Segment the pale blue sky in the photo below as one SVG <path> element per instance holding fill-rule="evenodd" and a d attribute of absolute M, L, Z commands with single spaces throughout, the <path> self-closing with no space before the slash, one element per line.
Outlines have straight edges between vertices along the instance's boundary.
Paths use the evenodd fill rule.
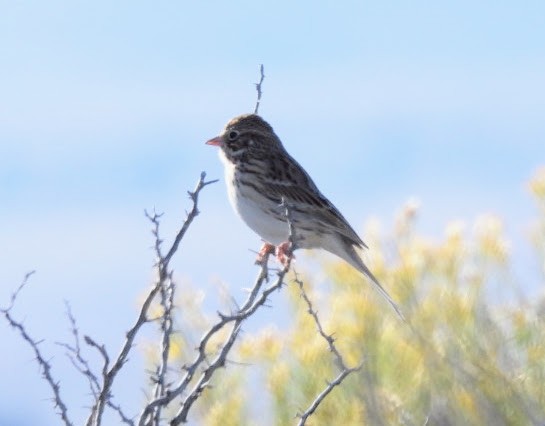
<path fill-rule="evenodd" d="M 67 397 L 79 423 L 86 390 L 52 342 L 69 339 L 62 300 L 69 299 L 84 331 L 105 342 L 112 353 L 117 351 L 119 339 L 134 317 L 136 303 L 152 276 L 151 238 L 143 210 L 155 207 L 165 213 L 164 236 L 171 236 L 188 204 L 185 191 L 193 186 L 202 169 L 213 179 L 224 175 L 214 149 L 203 144 L 233 116 L 253 109 L 259 63 L 265 63 L 266 76 L 261 113 L 275 128 L 288 150 L 306 167 L 325 194 L 331 198 L 359 231 L 370 217 L 379 218 L 387 229 L 409 196 L 421 200 L 420 230 L 440 239 L 445 223 L 458 218 L 470 224 L 480 212 L 491 212 L 501 216 L 514 243 L 515 275 L 534 294 L 537 274 L 524 239 L 536 212 L 524 185 L 538 166 L 545 163 L 545 3 L 538 1 L 380 2 L 376 1 L 318 2 L 134 2 L 0 1 L 0 197 L 0 304 L 6 304 L 9 294 L 30 268 L 39 271 L 19 302 L 19 313 L 36 336 L 48 339 L 43 348 L 54 356 L 55 373 L 72 389 Z M 255 274 L 249 249 L 258 247 L 259 241 L 230 211 L 222 182 L 203 193 L 200 215 L 174 264 L 180 281 L 190 281 L 214 300 L 220 279 L 237 298 Z M 2 324 L 0 334 L 3 344 L 0 425 L 57 424 L 49 402 L 49 390 L 40 380 L 31 353 L 12 331 Z M 138 401 L 144 376 L 127 379 Z M 260 319 L 276 321 L 274 309 Z M 305 266 L 304 254 L 297 261 Z"/>

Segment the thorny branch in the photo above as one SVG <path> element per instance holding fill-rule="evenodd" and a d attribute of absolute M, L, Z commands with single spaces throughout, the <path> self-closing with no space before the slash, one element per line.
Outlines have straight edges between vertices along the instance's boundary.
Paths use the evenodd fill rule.
<path fill-rule="evenodd" d="M 352 368 L 348 368 L 345 363 L 342 356 L 334 344 L 335 338 L 331 335 L 326 334 L 320 321 L 316 310 L 314 309 L 311 301 L 304 289 L 303 281 L 299 279 L 296 271 L 294 271 L 294 282 L 299 285 L 301 295 L 307 306 L 307 311 L 312 317 L 319 333 L 326 341 L 330 350 L 334 355 L 336 363 L 341 371 L 337 377 L 332 381 L 327 383 L 326 387 L 315 399 L 307 409 L 302 414 L 298 414 L 299 420 L 298 425 L 301 426 L 305 425 L 307 420 L 316 410 L 321 403 L 334 388 L 342 383 L 345 378 L 350 374 L 361 369 L 362 365 Z M 295 228 L 293 223 L 291 206 L 283 199 L 281 205 L 284 211 L 287 222 L 289 231 L 290 253 L 290 259 L 293 252 L 297 247 L 298 237 L 296 235 Z"/>
<path fill-rule="evenodd" d="M 149 321 L 148 314 L 149 308 L 156 295 L 164 287 L 167 280 L 171 283 L 169 269 L 169 264 L 180 243 L 192 222 L 199 213 L 198 206 L 198 197 L 200 192 L 205 186 L 217 182 L 217 180 L 205 181 L 206 173 L 202 172 L 194 192 L 189 192 L 193 205 L 167 254 L 163 256 L 161 250 L 162 241 L 159 237 L 159 215 L 155 214 L 152 216 L 145 212 L 149 219 L 154 223 L 155 247 L 157 258 L 156 265 L 158 272 L 157 280 L 144 301 L 137 319 L 132 328 L 127 332 L 126 339 L 119 354 L 110 368 L 109 361 L 106 354 L 101 351 L 102 347 L 86 336 L 86 342 L 95 347 L 101 352 L 104 358 L 103 379 L 100 393 L 87 422 L 88 426 L 100 424 L 105 405 L 110 397 L 113 381 L 127 360 L 130 351 L 133 346 L 134 340 L 141 327 Z M 164 383 L 166 368 L 158 370 L 161 375 L 156 378 L 158 382 Z M 169 309 L 165 309 L 164 314 L 170 316 L 171 305 Z M 168 357 L 168 352 L 163 357 Z"/>
<path fill-rule="evenodd" d="M 152 414 L 160 407 L 166 406 L 179 397 L 183 399 L 180 408 L 169 424 L 176 425 L 186 422 L 191 408 L 193 404 L 207 387 L 212 377 L 217 370 L 225 365 L 227 357 L 237 338 L 241 329 L 242 322 L 251 316 L 256 310 L 265 305 L 271 293 L 281 288 L 284 283 L 284 278 L 290 268 L 291 260 L 291 253 L 289 253 L 287 261 L 283 268 L 278 272 L 277 279 L 261 292 L 262 285 L 268 280 L 268 272 L 267 261 L 270 254 L 266 254 L 255 282 L 246 300 L 236 312 L 229 314 L 218 313 L 219 319 L 202 338 L 197 349 L 198 353 L 192 363 L 184 367 L 185 373 L 181 380 L 169 391 L 149 402 L 140 416 L 139 425 L 152 425 Z M 227 325 L 231 327 L 229 333 L 222 346 L 211 361 L 206 360 L 211 354 L 207 354 L 207 346 L 210 339 Z M 295 249 L 295 233 L 291 219 L 290 207 L 282 201 L 281 207 L 285 209 L 289 232 L 290 252 Z M 198 373 L 198 369 L 206 365 L 202 371 Z M 189 390 L 193 380 L 196 381 Z M 183 396 L 187 392 L 187 396 Z"/>
<path fill-rule="evenodd" d="M 161 288 L 161 298 L 160 303 L 164 311 L 161 320 L 161 360 L 156 372 L 155 379 L 156 383 L 154 391 L 154 397 L 159 397 L 165 393 L 168 389 L 168 384 L 166 381 L 171 343 L 171 338 L 173 334 L 173 324 L 174 324 L 172 312 L 174 305 L 175 286 L 172 277 L 172 273 L 169 273 L 167 284 Z M 154 423 L 159 425 L 161 417 L 161 406 L 156 409 Z"/>
<path fill-rule="evenodd" d="M 58 413 L 65 425 L 72 425 L 72 423 L 68 416 L 68 410 L 61 396 L 59 383 L 53 378 L 50 364 L 44 357 L 39 348 L 40 341 L 36 341 L 30 336 L 22 323 L 14 319 L 11 313 L 11 311 L 21 290 L 25 287 L 29 280 L 30 276 L 34 274 L 34 270 L 26 274 L 21 284 L 13 294 L 12 293 L 10 304 L 7 308 L 3 308 L 0 310 L 4 315 L 11 327 L 18 331 L 22 338 L 29 344 L 33 351 L 37 362 L 41 369 L 43 377 L 53 392 L 53 399 L 55 408 L 58 408 Z"/>
<path fill-rule="evenodd" d="M 83 356 L 80 343 L 80 337 L 79 330 L 77 326 L 76 320 L 73 314 L 69 303 L 65 301 L 66 312 L 69 320 L 74 342 L 73 346 L 66 343 L 58 342 L 57 344 L 65 348 L 67 351 L 66 355 L 70 360 L 73 366 L 88 380 L 91 393 L 95 399 L 97 398 L 100 388 L 99 380 L 92 370 L 87 359 Z"/>
<path fill-rule="evenodd" d="M 184 400 L 181 407 L 172 420 L 170 425 L 176 425 L 186 422 L 189 411 L 192 405 L 206 387 L 210 379 L 216 370 L 225 365 L 227 356 L 235 342 L 241 329 L 242 322 L 253 314 L 258 308 L 263 306 L 271 293 L 280 289 L 284 282 L 284 278 L 290 267 L 289 261 L 283 269 L 279 271 L 276 281 L 268 287 L 258 296 L 259 291 L 267 277 L 267 268 L 266 263 L 268 259 L 266 257 L 262 266 L 253 288 L 246 301 L 236 314 L 226 315 L 220 314 L 220 321 L 212 328 L 216 331 L 207 333 L 199 346 L 199 353 L 197 357 L 200 363 L 206 359 L 206 344 L 215 332 L 219 331 L 224 326 L 232 322 L 232 327 L 224 344 L 214 359 L 202 373 L 187 397 Z M 187 378 L 183 382 L 188 384 L 196 369 L 195 361 L 187 370 Z"/>
<path fill-rule="evenodd" d="M 254 113 L 258 115 L 258 112 L 261 100 L 262 94 L 262 84 L 264 80 L 265 77 L 264 72 L 264 66 L 262 63 L 260 66 L 260 81 L 257 83 L 255 83 L 257 94 L 257 98 Z"/>
<path fill-rule="evenodd" d="M 298 275 L 294 271 L 295 275 L 294 281 L 299 287 L 301 296 L 307 306 L 307 311 L 312 317 L 316 325 L 318 333 L 326 340 L 330 351 L 333 353 L 335 360 L 340 372 L 336 378 L 332 381 L 327 383 L 326 388 L 320 393 L 306 410 L 302 414 L 298 414 L 299 420 L 298 425 L 301 426 L 305 425 L 307 420 L 316 410 L 320 404 L 335 387 L 341 384 L 346 377 L 352 373 L 358 371 L 362 368 L 362 364 L 352 368 L 347 367 L 342 356 L 336 347 L 334 337 L 325 333 L 317 312 L 314 308 L 310 299 L 305 291 L 303 281 L 299 279 Z"/>
<path fill-rule="evenodd" d="M 158 277 L 141 306 L 137 319 L 128 332 L 118 356 L 112 361 L 104 345 L 97 343 L 92 337 L 84 336 L 83 341 L 98 352 L 102 360 L 102 371 L 98 375 L 94 373 L 82 352 L 79 332 L 68 302 L 66 306 L 73 336 L 74 344 L 59 343 L 67 350 L 67 355 L 74 366 L 88 381 L 94 404 L 86 424 L 92 426 L 101 424 L 106 406 L 117 412 L 122 423 L 132 425 L 159 426 L 163 420 L 163 409 L 176 399 L 181 405 L 170 421 L 171 426 L 187 422 L 190 409 L 206 388 L 216 371 L 225 365 L 229 354 L 240 333 L 243 322 L 265 305 L 270 295 L 281 288 L 290 268 L 293 251 L 297 248 L 297 240 L 291 214 L 291 208 L 283 199 L 280 206 L 284 211 L 289 233 L 289 247 L 286 261 L 273 283 L 263 288 L 269 279 L 268 260 L 270 254 L 266 254 L 252 288 L 243 304 L 235 311 L 228 314 L 218 313 L 219 320 L 202 336 L 193 362 L 183 367 L 184 375 L 176 382 L 168 384 L 169 355 L 173 330 L 173 315 L 175 288 L 169 264 L 188 228 L 198 213 L 198 197 L 202 188 L 216 181 L 206 181 L 203 171 L 194 191 L 189 193 L 193 205 L 174 241 L 165 255 L 162 250 L 163 243 L 159 233 L 161 214 L 146 214 L 153 224 L 154 246 Z M 153 377 L 154 388 L 150 400 L 135 421 L 126 415 L 120 406 L 112 401 L 112 387 L 116 377 L 127 361 L 136 336 L 145 323 L 152 321 L 149 317 L 149 309 L 158 294 L 162 313 L 159 319 L 161 332 L 160 361 Z M 33 273 L 29 273 L 11 298 L 10 306 L 2 311 L 12 326 L 17 329 L 33 349 L 44 376 L 53 391 L 55 404 L 65 425 L 71 425 L 67 412 L 67 408 L 60 396 L 60 387 L 51 374 L 51 368 L 40 352 L 37 342 L 30 338 L 23 326 L 12 318 L 11 310 L 19 293 Z M 341 383 L 347 375 L 356 370 L 346 368 L 341 356 L 334 346 L 332 337 L 326 335 L 297 275 L 295 281 L 300 285 L 303 296 L 322 336 L 327 340 L 331 350 L 336 356 L 342 372 L 334 381 L 330 383 L 301 417 L 301 425 L 312 415 L 321 402 L 333 388 Z M 231 327 L 219 351 L 211 352 L 208 345 L 212 337 L 225 327 Z"/>
<path fill-rule="evenodd" d="M 318 407 L 327 396 L 336 386 L 340 385 L 347 376 L 351 373 L 360 369 L 361 367 L 356 368 L 342 370 L 338 376 L 331 382 L 328 382 L 326 387 L 324 389 L 316 398 L 305 412 L 299 415 L 298 414 L 299 419 L 298 426 L 302 426 L 306 424 L 307 419 L 315 412 Z"/>
<path fill-rule="evenodd" d="M 144 324 L 151 321 L 148 317 L 149 309 L 157 294 L 161 294 L 161 305 L 164 309 L 161 319 L 162 338 L 161 342 L 162 350 L 161 364 L 157 370 L 155 394 L 165 394 L 165 383 L 172 326 L 172 312 L 174 296 L 174 285 L 172 281 L 172 273 L 169 269 L 169 263 L 195 217 L 199 214 L 198 205 L 199 193 L 204 187 L 218 180 L 205 181 L 206 174 L 202 172 L 195 190 L 189 193 L 193 205 L 167 254 L 163 255 L 161 251 L 162 241 L 159 237 L 159 215 L 147 215 L 154 224 L 155 246 L 157 260 L 156 265 L 158 272 L 157 280 L 150 290 L 141 307 L 137 319 L 127 334 L 119 354 L 112 363 L 105 347 L 88 336 L 84 336 L 84 343 L 98 351 L 103 361 L 101 374 L 95 374 L 81 352 L 80 338 L 75 319 L 67 303 L 67 311 L 74 340 L 73 345 L 60 343 L 67 351 L 67 355 L 73 365 L 88 381 L 94 403 L 86 425 L 101 425 L 105 406 L 109 407 L 118 413 L 122 422 L 134 426 L 134 421 L 124 414 L 120 406 L 113 403 L 111 391 L 115 378 L 127 361 L 136 336 Z M 52 377 L 51 366 L 39 349 L 40 342 L 32 339 L 22 323 L 15 320 L 11 312 L 19 294 L 35 271 L 26 274 L 22 283 L 12 295 L 9 306 L 0 310 L 4 315 L 11 327 L 17 330 L 25 341 L 30 345 L 34 352 L 44 378 L 52 390 L 54 402 L 65 425 L 73 425 L 68 416 L 68 409 L 61 397 L 59 383 Z M 160 410 L 155 417 L 155 424 L 159 424 Z"/>

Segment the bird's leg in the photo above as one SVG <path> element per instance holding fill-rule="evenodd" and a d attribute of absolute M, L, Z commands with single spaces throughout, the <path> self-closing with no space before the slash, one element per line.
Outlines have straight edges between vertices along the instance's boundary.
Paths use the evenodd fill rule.
<path fill-rule="evenodd" d="M 286 266 L 289 260 L 295 259 L 295 257 L 292 251 L 292 245 L 290 241 L 286 241 L 277 246 L 275 252 L 276 257 L 279 262 L 284 266 Z"/>
<path fill-rule="evenodd" d="M 256 261 L 256 264 L 262 265 L 265 260 L 266 256 L 270 254 L 274 254 L 275 252 L 275 246 L 267 242 L 264 242 L 264 243 L 258 254 Z"/>

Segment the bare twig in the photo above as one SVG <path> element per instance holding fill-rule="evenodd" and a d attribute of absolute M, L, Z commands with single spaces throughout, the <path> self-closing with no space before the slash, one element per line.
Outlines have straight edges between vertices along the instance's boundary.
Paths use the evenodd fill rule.
<path fill-rule="evenodd" d="M 245 302 L 234 313 L 226 314 L 219 313 L 219 321 L 212 326 L 203 336 L 197 349 L 197 355 L 192 363 L 184 367 L 185 373 L 184 377 L 169 391 L 149 402 L 140 416 L 139 425 L 151 425 L 151 415 L 157 408 L 168 405 L 175 399 L 188 392 L 187 396 L 183 399 L 180 408 L 170 423 L 176 425 L 187 421 L 189 412 L 193 404 L 207 387 L 215 372 L 226 364 L 227 357 L 235 342 L 241 329 L 242 322 L 247 319 L 261 307 L 265 305 L 271 293 L 281 288 L 284 283 L 284 279 L 290 268 L 292 252 L 295 248 L 295 231 L 291 222 L 291 215 L 289 207 L 283 201 L 281 207 L 285 208 L 289 232 L 290 250 L 287 261 L 279 272 L 276 281 L 261 291 L 262 287 L 268 278 L 268 269 L 267 264 L 270 253 L 266 254 L 255 282 Z M 207 345 L 212 337 L 230 323 L 231 327 L 227 337 L 213 360 L 205 364 L 208 356 Z M 206 365 L 190 390 L 189 387 L 196 375 L 198 369 Z"/>
<path fill-rule="evenodd" d="M 281 204 L 278 206 L 283 209 L 287 224 L 288 228 L 288 242 L 290 243 L 288 257 L 290 258 L 293 253 L 298 247 L 298 243 L 301 238 L 296 233 L 295 227 L 293 222 L 292 211 L 292 206 L 288 203 L 286 201 L 284 197 L 281 198 Z"/>
<path fill-rule="evenodd" d="M 262 94 L 262 84 L 264 80 L 265 77 L 264 72 L 264 66 L 262 63 L 260 66 L 260 81 L 257 83 L 255 83 L 257 94 L 257 98 L 254 113 L 258 115 L 258 112 L 261 100 Z"/>
<path fill-rule="evenodd" d="M 230 322 L 233 322 L 231 330 L 223 346 L 216 357 L 204 371 L 191 391 L 189 395 L 184 401 L 181 408 L 171 422 L 173 426 L 187 421 L 187 415 L 193 403 L 204 389 L 214 373 L 217 369 L 225 365 L 227 355 L 235 342 L 241 328 L 242 322 L 252 315 L 259 308 L 264 306 L 270 294 L 281 288 L 284 283 L 284 278 L 290 267 L 290 259 L 288 262 L 283 269 L 279 271 L 276 281 L 259 294 L 259 289 L 262 285 L 266 277 L 264 271 L 265 265 L 261 269 L 253 289 L 246 301 L 237 313 L 228 316 L 224 315 L 220 315 L 220 322 L 221 326 L 218 330 Z M 206 356 L 204 352 L 205 348 L 201 343 L 199 350 L 199 355 Z M 265 264 L 267 259 L 263 259 Z"/>
<path fill-rule="evenodd" d="M 8 312 L 12 309 L 19 294 L 22 290 L 27 284 L 30 278 L 34 273 L 35 275 L 35 270 L 29 271 L 31 272 L 26 273 L 21 283 L 17 289 L 12 293 L 9 306 L 6 308 L 2 308 L 1 310 L 3 313 Z"/>
<path fill-rule="evenodd" d="M 84 340 L 86 344 L 87 344 L 91 347 L 95 348 L 99 353 L 103 359 L 103 375 L 106 376 L 108 375 L 108 369 L 110 362 L 109 356 L 105 347 L 105 345 L 98 344 L 96 341 L 89 336 L 84 336 Z"/>
<path fill-rule="evenodd" d="M 169 263 L 176 251 L 187 230 L 195 218 L 199 214 L 198 205 L 198 197 L 200 192 L 204 187 L 217 181 L 218 180 L 205 181 L 206 173 L 202 172 L 200 178 L 194 191 L 189 193 L 193 205 L 167 254 L 163 256 L 161 250 L 161 246 L 162 242 L 159 237 L 159 221 L 160 215 L 154 214 L 153 216 L 146 214 L 154 224 L 154 228 L 153 232 L 156 238 L 155 247 L 157 258 L 158 279 L 149 292 L 142 305 L 137 319 L 131 328 L 127 333 L 125 341 L 118 356 L 115 359 L 111 367 L 109 367 L 109 360 L 106 351 L 104 347 L 95 343 L 92 339 L 87 336 L 85 338 L 86 343 L 97 348 L 104 358 L 103 373 L 103 380 L 97 401 L 87 421 L 87 425 L 100 425 L 104 409 L 110 398 L 112 386 L 115 378 L 127 360 L 130 351 L 133 346 L 135 338 L 140 329 L 148 320 L 148 313 L 150 305 L 159 291 L 165 287 L 165 282 L 169 279 L 170 275 L 168 268 Z"/>
<path fill-rule="evenodd" d="M 100 388 L 98 377 L 93 372 L 88 362 L 84 357 L 81 350 L 80 341 L 80 337 L 75 318 L 71 310 L 70 304 L 66 301 L 65 302 L 66 311 L 69 320 L 74 341 L 73 346 L 65 343 L 56 343 L 67 350 L 67 354 L 66 354 L 74 366 L 82 375 L 88 379 L 90 390 L 96 401 Z"/>
<path fill-rule="evenodd" d="M 51 366 L 48 361 L 46 361 L 39 348 L 40 341 L 36 341 L 30 336 L 22 323 L 15 320 L 11 314 L 11 311 L 21 290 L 25 287 L 30 277 L 35 272 L 33 271 L 26 274 L 21 284 L 13 294 L 12 294 L 9 307 L 0 309 L 11 327 L 18 331 L 22 338 L 29 344 L 33 351 L 37 362 L 41 369 L 43 377 L 53 392 L 53 399 L 55 406 L 59 410 L 58 413 L 65 425 L 72 425 L 72 423 L 68 416 L 68 410 L 66 405 L 61 397 L 59 382 L 54 379 L 51 370 Z"/>
<path fill-rule="evenodd" d="M 281 287 L 284 283 L 284 278 L 290 267 L 289 263 L 279 272 L 276 281 L 260 293 L 260 289 L 266 281 L 268 276 L 267 261 L 268 253 L 261 267 L 255 282 L 246 300 L 236 312 L 229 315 L 219 313 L 219 321 L 212 326 L 203 336 L 197 349 L 197 355 L 192 363 L 184 367 L 185 374 L 179 382 L 168 392 L 161 397 L 150 401 L 140 416 L 139 425 L 149 425 L 149 414 L 159 406 L 166 406 L 176 398 L 181 396 L 185 393 L 200 367 L 206 365 L 196 382 L 182 402 L 181 407 L 171 421 L 172 426 L 186 421 L 190 409 L 206 387 L 216 370 L 225 365 L 227 357 L 239 334 L 242 322 L 252 315 L 257 309 L 265 304 L 270 294 Z M 228 335 L 217 355 L 210 363 L 204 364 L 208 357 L 207 348 L 208 343 L 212 337 L 230 323 L 233 323 Z"/>
<path fill-rule="evenodd" d="M 174 301 L 175 287 L 172 276 L 170 272 L 166 285 L 161 287 L 161 299 L 160 303 L 163 308 L 163 314 L 161 318 L 161 329 L 162 333 L 161 342 L 161 361 L 155 378 L 156 384 L 154 391 L 154 398 L 162 396 L 168 389 L 166 380 L 171 342 L 173 330 L 173 323 L 172 310 L 174 306 Z M 159 406 L 155 411 L 154 423 L 159 425 L 161 417 L 161 407 Z"/>
<path fill-rule="evenodd" d="M 322 336 L 327 343 L 330 351 L 333 353 L 335 360 L 340 372 L 336 378 L 332 381 L 327 383 L 327 385 L 324 389 L 315 399 L 311 404 L 302 414 L 298 414 L 299 420 L 298 425 L 301 426 L 305 425 L 307 420 L 316 410 L 322 402 L 333 389 L 336 386 L 340 385 L 349 374 L 358 371 L 362 368 L 362 364 L 352 368 L 347 367 L 341 354 L 335 346 L 335 340 L 333 336 L 325 333 L 317 312 L 314 308 L 310 299 L 304 289 L 303 281 L 299 279 L 298 274 L 294 271 L 295 277 L 294 282 L 299 285 L 301 296 L 307 306 L 307 311 L 312 317 L 316 325 L 318 333 Z"/>
<path fill-rule="evenodd" d="M 134 426 L 134 422 L 131 418 L 127 417 L 119 405 L 117 405 L 109 401 L 108 406 L 118 413 L 119 416 L 122 423 L 126 424 L 130 426 Z"/>
<path fill-rule="evenodd" d="M 332 382 L 328 382 L 326 387 L 324 389 L 316 398 L 308 408 L 303 413 L 298 415 L 299 419 L 298 426 L 302 426 L 306 424 L 307 419 L 313 414 L 322 402 L 327 396 L 336 386 L 340 385 L 345 378 L 351 373 L 360 369 L 360 367 L 356 368 L 342 370 L 336 378 Z"/>
<path fill-rule="evenodd" d="M 206 173 L 203 171 L 200 176 L 200 178 L 194 191 L 188 191 L 188 194 L 193 203 L 193 205 L 185 220 L 172 245 L 167 254 L 162 258 L 161 267 L 163 275 L 160 279 L 165 277 L 170 260 L 177 250 L 180 243 L 192 222 L 199 213 L 198 206 L 198 198 L 201 190 L 206 186 L 218 182 L 218 179 L 207 181 L 205 181 Z"/>
<path fill-rule="evenodd" d="M 261 269 L 256 281 L 245 303 L 239 308 L 237 312 L 231 315 L 226 315 L 220 314 L 220 325 L 218 330 L 222 328 L 227 323 L 232 321 L 233 325 L 225 343 L 216 357 L 204 371 L 188 396 L 184 401 L 181 408 L 171 422 L 173 426 L 186 422 L 189 411 L 193 403 L 206 387 L 215 371 L 219 368 L 225 365 L 227 355 L 231 349 L 240 331 L 242 322 L 253 314 L 256 310 L 265 305 L 268 298 L 271 293 L 281 288 L 284 283 L 284 278 L 290 269 L 293 251 L 297 248 L 295 244 L 296 240 L 295 229 L 292 222 L 291 210 L 283 198 L 280 207 L 285 208 L 285 213 L 289 234 L 288 239 L 290 245 L 287 259 L 282 270 L 279 271 L 276 281 L 259 294 L 263 281 L 267 279 L 267 266 L 269 254 L 265 254 L 265 257 L 261 263 Z M 199 354 L 205 356 L 205 347 L 202 341 L 199 350 Z"/>
<path fill-rule="evenodd" d="M 316 310 L 314 309 L 311 301 L 304 289 L 304 285 L 303 281 L 299 279 L 298 275 L 295 272 L 295 277 L 294 282 L 299 285 L 300 291 L 300 295 L 305 302 L 307 306 L 307 311 L 312 317 L 316 325 L 318 333 L 322 336 L 327 343 L 330 351 L 334 354 L 337 364 L 340 369 L 347 369 L 344 361 L 342 356 L 334 344 L 335 340 L 333 335 L 329 335 L 325 333 L 320 321 Z"/>
<path fill-rule="evenodd" d="M 266 254 L 261 264 L 261 269 L 254 285 L 245 303 L 240 307 L 236 313 L 229 315 L 220 314 L 220 321 L 209 332 L 201 342 L 199 349 L 199 358 L 203 360 L 206 356 L 205 351 L 207 342 L 211 336 L 225 326 L 228 322 L 233 322 L 232 329 L 218 355 L 204 371 L 191 391 L 182 404 L 181 408 L 171 422 L 171 425 L 177 425 L 187 421 L 187 417 L 190 409 L 193 403 L 206 387 L 215 371 L 219 368 L 225 365 L 227 355 L 231 349 L 240 331 L 242 322 L 253 314 L 256 310 L 265 305 L 268 298 L 271 293 L 281 288 L 284 282 L 284 278 L 290 269 L 293 252 L 296 248 L 296 244 L 297 238 L 293 224 L 290 206 L 282 199 L 280 207 L 284 209 L 288 228 L 288 240 L 290 244 L 287 259 L 282 270 L 279 271 L 276 281 L 260 293 L 259 292 L 268 275 L 267 267 L 268 259 L 270 253 Z M 195 370 L 195 362 L 188 370 L 188 377 L 190 381 L 189 372 Z"/>
<path fill-rule="evenodd" d="M 294 280 L 300 287 L 301 296 L 307 305 L 307 311 L 312 317 L 319 333 L 326 341 L 330 351 L 334 354 L 335 360 L 340 370 L 339 374 L 332 382 L 328 382 L 326 387 L 316 398 L 309 407 L 303 413 L 299 415 L 299 425 L 304 425 L 306 421 L 315 411 L 321 403 L 332 390 L 336 386 L 340 385 L 345 378 L 350 374 L 361 369 L 362 365 L 352 368 L 348 368 L 345 363 L 342 356 L 334 344 L 335 340 L 332 335 L 326 334 L 320 321 L 316 310 L 314 309 L 311 301 L 304 289 L 303 281 L 299 279 L 296 271 L 293 272 L 295 276 Z M 282 198 L 281 207 L 283 207 L 289 230 L 290 253 L 288 253 L 290 259 L 293 252 L 297 247 L 298 237 L 293 223 L 291 206 Z"/>

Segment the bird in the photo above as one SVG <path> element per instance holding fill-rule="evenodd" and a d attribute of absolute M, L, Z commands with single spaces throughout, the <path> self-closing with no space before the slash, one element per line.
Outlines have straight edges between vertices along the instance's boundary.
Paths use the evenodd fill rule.
<path fill-rule="evenodd" d="M 285 265 L 292 254 L 288 221 L 283 205 L 288 206 L 292 225 L 296 236 L 295 248 L 310 249 L 319 248 L 338 256 L 371 280 L 377 290 L 389 303 L 401 319 L 405 319 L 398 306 L 363 261 L 357 251 L 369 248 L 336 207 L 323 195 L 307 172 L 287 151 L 269 123 L 257 114 L 242 114 L 230 120 L 219 135 L 207 141 L 206 144 L 219 147 L 219 155 L 224 167 L 228 197 L 233 208 L 242 219 L 264 242 L 258 256 L 258 262 L 262 261 L 267 253 L 275 253 L 279 261 Z"/>

